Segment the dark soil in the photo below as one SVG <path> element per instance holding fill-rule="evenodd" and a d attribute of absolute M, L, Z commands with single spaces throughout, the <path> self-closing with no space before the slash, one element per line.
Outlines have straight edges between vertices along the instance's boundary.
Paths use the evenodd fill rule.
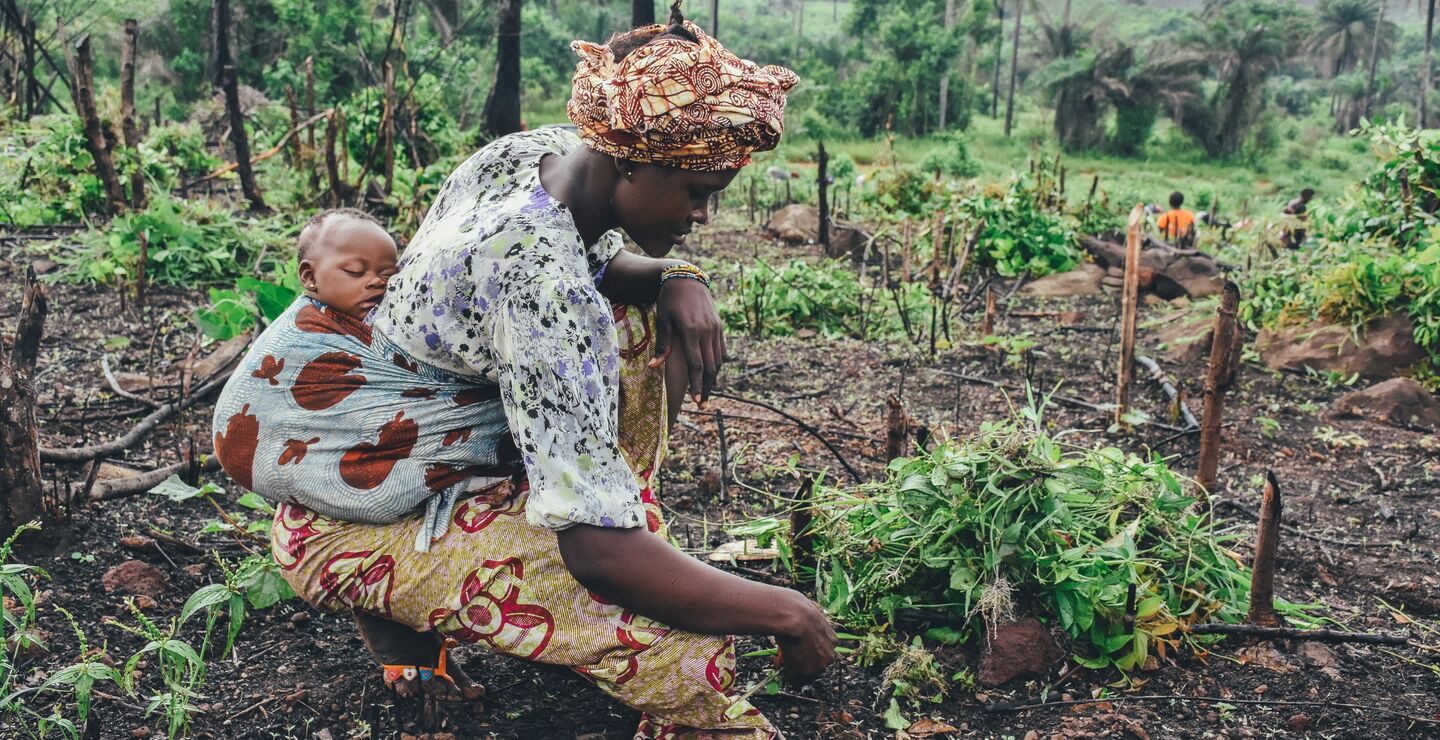
<path fill-rule="evenodd" d="M 1240 535 L 1233 549 L 1249 557 L 1261 475 L 1273 470 L 1286 496 L 1277 592 L 1290 601 L 1322 604 L 1328 616 L 1351 629 L 1407 632 L 1416 643 L 1440 644 L 1440 441 L 1431 433 L 1327 416 L 1326 405 L 1342 392 L 1301 377 L 1271 375 L 1252 364 L 1245 367 L 1226 411 L 1218 515 Z M 1205 656 L 1170 657 L 1125 685 L 1117 672 L 1072 671 L 1056 686 L 1062 664 L 1047 679 L 985 691 L 953 685 L 943 703 L 901 707 L 911 722 L 929 716 L 967 737 L 1440 737 L 1440 652 L 1435 647 L 1390 649 L 1361 645 L 1253 647 L 1231 638 Z M 864 478 L 879 476 L 883 466 L 885 398 L 897 395 L 917 425 L 935 434 L 966 435 L 1025 401 L 1023 395 L 957 379 L 945 371 L 1045 389 L 1101 405 L 1113 396 L 1115 299 L 1107 295 L 1060 301 L 1015 298 L 1001 305 L 995 335 L 1033 334 L 1044 353 L 1013 365 L 977 344 L 978 308 L 954 320 L 955 348 L 929 358 L 928 348 L 799 337 L 764 340 L 732 335 L 726 392 L 774 404 L 817 428 Z M 420 701 L 399 702 L 387 694 L 349 619 L 293 600 L 247 617 L 232 659 L 211 659 L 190 731 L 196 737 L 394 737 L 402 733 L 505 738 L 630 737 L 637 717 L 575 676 L 462 647 L 457 656 L 490 690 L 483 708 L 445 707 L 428 713 Z M 143 494 L 74 509 L 68 526 L 53 526 L 21 548 L 13 559 L 45 567 L 40 624 L 50 650 L 20 659 L 21 686 L 33 686 L 78 658 L 78 642 L 57 606 L 71 610 L 90 642 L 121 663 L 144 643 L 111 622 L 135 623 L 119 595 L 104 592 L 100 576 L 119 562 L 138 557 L 161 568 L 171 584 L 148 616 L 163 621 L 175 617 L 188 595 L 219 577 L 212 552 L 235 561 L 246 547 L 229 535 L 200 533 L 216 514 L 210 507 Z M 92 443 L 121 434 L 149 409 L 108 392 L 99 361 L 109 351 L 115 370 L 165 375 L 182 365 L 197 341 L 189 310 L 204 299 L 203 291 L 154 290 L 146 308 L 120 307 L 115 288 L 55 285 L 37 382 L 42 444 L 60 447 Z M 848 477 L 822 443 L 772 412 L 739 400 L 716 399 L 709 413 L 688 409 L 677 426 L 661 492 L 678 543 L 699 553 L 728 540 L 722 526 L 778 510 L 765 491 L 789 495 L 798 484 L 783 466 L 797 452 L 803 468 L 828 468 L 832 480 Z M 792 738 L 896 737 L 881 718 L 889 703 L 879 667 L 861 668 L 846 660 L 811 686 L 755 695 L 754 702 Z M 1045 412 L 1055 428 L 1087 430 L 1070 438 L 1169 455 L 1176 470 L 1193 474 L 1197 440 L 1153 425 L 1115 436 L 1107 413 L 1059 403 Z M 91 719 L 93 737 L 125 738 L 164 733 L 163 719 L 143 710 L 160 683 L 152 665 L 144 668 L 136 698 L 103 684 Z M 111 461 L 142 471 L 179 461 L 195 439 L 202 452 L 211 435 L 209 403 L 202 401 Z M 691 255 L 721 261 L 814 254 L 813 248 L 776 246 L 752 231 L 716 228 L 690 247 Z M 0 257 L 0 327 L 13 331 L 23 268 L 34 256 L 9 246 Z M 1157 385 L 1141 380 L 1134 403 L 1163 424 L 1173 417 Z M 1199 411 L 1203 366 L 1167 366 Z M 46 466 L 46 476 L 62 488 L 83 483 L 89 466 Z M 723 412 L 730 471 L 722 496 L 715 416 Z M 973 648 L 940 652 L 951 675 L 976 666 Z M 767 658 L 742 658 L 742 686 L 764 675 Z M 152 537 L 158 549 L 132 553 L 117 542 L 128 534 Z M 1010 705 L 1096 698 L 1106 701 L 1006 712 Z M 788 581 L 764 563 L 748 562 L 747 576 Z M 31 702 L 44 715 L 55 701 L 41 695 Z M 29 736 L 25 729 L 0 727 L 0 737 Z M 741 651 L 766 647 L 760 640 L 745 640 Z M 1145 319 L 1175 308 L 1145 307 Z"/>

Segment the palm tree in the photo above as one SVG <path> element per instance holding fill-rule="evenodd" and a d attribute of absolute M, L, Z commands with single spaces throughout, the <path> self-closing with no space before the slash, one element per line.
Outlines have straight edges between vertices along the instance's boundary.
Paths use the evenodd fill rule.
<path fill-rule="evenodd" d="M 1188 101 L 1198 98 L 1200 94 L 1200 79 L 1207 66 L 1204 58 L 1192 53 L 1161 53 L 1153 48 L 1148 54 L 1126 67 L 1121 78 L 1128 92 L 1125 96 L 1111 99 L 1116 111 L 1116 126 L 1109 147 L 1113 154 L 1130 157 L 1138 155 L 1141 148 L 1148 139 L 1161 110 L 1166 109 L 1178 117 Z"/>
<path fill-rule="evenodd" d="M 1377 26 L 1381 29 L 1379 40 L 1379 54 L 1388 55 L 1390 48 L 1390 37 L 1394 32 L 1394 24 L 1380 21 L 1379 0 L 1321 0 L 1316 13 L 1317 26 L 1307 45 L 1308 51 L 1316 56 L 1322 76 L 1328 78 L 1347 73 L 1357 67 L 1376 43 L 1375 33 Z"/>
<path fill-rule="evenodd" d="M 1211 156 L 1222 157 L 1234 155 L 1258 118 L 1265 101 L 1265 82 L 1276 69 L 1290 59 L 1299 48 L 1304 28 L 1302 11 L 1295 6 L 1253 1 L 1218 4 L 1204 35 L 1195 38 L 1198 51 L 1207 55 L 1218 74 L 1218 85 L 1208 100 L 1191 99 L 1185 105 L 1180 125 L 1197 139 Z"/>
<path fill-rule="evenodd" d="M 1133 61 L 1133 47 L 1122 46 L 1104 50 L 1089 50 L 1055 60 L 1037 73 L 1038 82 L 1050 92 L 1054 99 L 1055 112 L 1053 125 L 1055 134 L 1062 147 L 1068 151 L 1082 151 L 1096 148 L 1104 139 L 1104 118 L 1114 99 L 1128 97 L 1129 90 L 1122 78 Z"/>

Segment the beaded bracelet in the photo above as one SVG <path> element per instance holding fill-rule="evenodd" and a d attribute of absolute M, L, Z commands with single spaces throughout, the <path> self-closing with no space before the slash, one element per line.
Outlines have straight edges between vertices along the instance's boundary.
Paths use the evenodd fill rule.
<path fill-rule="evenodd" d="M 707 274 L 697 266 L 687 263 L 679 263 L 663 269 L 660 276 L 660 282 L 662 286 L 668 280 L 675 278 L 693 279 L 702 283 L 707 289 L 710 287 L 711 281 Z"/>

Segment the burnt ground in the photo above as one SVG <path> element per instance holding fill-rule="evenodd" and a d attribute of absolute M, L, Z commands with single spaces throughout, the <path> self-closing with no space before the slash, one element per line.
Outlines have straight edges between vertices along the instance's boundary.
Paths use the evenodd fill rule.
<path fill-rule="evenodd" d="M 1235 549 L 1248 558 L 1260 475 L 1273 470 L 1287 495 L 1276 592 L 1293 601 L 1324 604 L 1326 615 L 1354 630 L 1404 631 L 1429 646 L 1440 642 L 1440 443 L 1436 436 L 1368 421 L 1329 418 L 1326 405 L 1342 392 L 1302 377 L 1273 375 L 1247 363 L 1226 411 L 1221 480 L 1219 515 L 1242 535 Z M 953 687 L 944 702 L 905 709 L 908 719 L 934 718 L 967 737 L 1440 737 L 1440 728 L 1401 717 L 1440 718 L 1440 651 L 1339 645 L 1281 659 L 1231 638 L 1203 657 L 1178 657 L 1135 675 L 1135 686 L 1114 688 L 1118 673 L 1076 670 L 1047 692 L 1063 668 L 1040 680 L 980 692 Z M 211 659 L 190 733 L 198 737 L 395 737 L 403 733 L 506 738 L 630 737 L 636 716 L 572 675 L 462 647 L 457 658 L 490 689 L 483 708 L 441 708 L 435 714 L 389 696 L 348 620 L 293 600 L 246 617 L 233 660 Z M 817 427 L 864 477 L 879 476 L 883 462 L 885 397 L 898 394 L 917 426 L 964 436 L 1023 400 L 988 385 L 959 381 L 942 370 L 1023 385 L 1026 365 L 1010 365 L 975 342 L 979 308 L 955 319 L 956 346 L 934 358 L 909 345 L 793 337 L 763 340 L 733 334 L 725 391 L 773 404 Z M 137 557 L 161 568 L 170 584 L 148 615 L 163 622 L 175 616 L 189 594 L 219 577 L 212 553 L 238 560 L 245 548 L 229 535 L 200 532 L 216 515 L 209 507 L 144 494 L 75 508 L 68 526 L 51 528 L 22 547 L 14 559 L 46 568 L 40 622 L 50 650 L 20 659 L 21 683 L 31 685 L 78 659 L 78 641 L 55 605 L 71 610 L 91 643 L 121 662 L 144 644 L 107 618 L 134 623 L 119 594 L 104 591 L 101 575 L 117 563 Z M 114 288 L 55 285 L 37 381 L 42 442 L 71 447 L 119 436 L 149 409 L 108 392 L 98 361 L 108 351 L 117 370 L 165 375 L 191 352 L 196 334 L 187 316 L 204 291 L 157 290 L 145 311 L 119 307 Z M 698 552 L 727 540 L 721 525 L 778 510 L 765 489 L 788 495 L 797 483 L 780 468 L 796 452 L 802 464 L 844 479 L 832 454 L 787 420 L 741 400 L 712 401 L 725 416 L 729 502 L 719 499 L 719 447 L 713 415 L 688 410 L 676 429 L 661 492 L 677 542 Z M 1098 404 L 1112 396 L 1115 300 L 1110 296 L 1047 300 L 1016 296 L 1002 305 L 995 335 L 1034 334 L 1045 354 L 1027 365 L 1032 385 Z M 792 738 L 896 737 L 884 727 L 880 669 L 862 669 L 846 659 L 811 686 L 755 695 L 754 702 Z M 1110 436 L 1105 412 L 1059 404 L 1045 413 L 1055 428 L 1080 429 L 1089 441 L 1170 455 L 1175 469 L 1193 474 L 1197 441 L 1153 426 Z M 136 698 L 100 685 L 92 737 L 125 738 L 165 733 L 162 718 L 144 712 L 160 682 L 148 663 Z M 145 470 L 178 461 L 191 441 L 210 438 L 210 406 L 202 401 L 111 461 Z M 775 245 L 753 231 L 720 226 L 690 246 L 690 254 L 720 261 L 810 255 L 810 248 Z M 13 331 L 22 269 L 33 256 L 9 246 L 0 256 L 0 327 Z M 1168 402 L 1155 384 L 1140 380 L 1134 403 L 1157 420 L 1169 419 Z M 1197 363 L 1164 366 L 1197 401 L 1205 370 Z M 1007 713 L 985 707 L 1095 697 L 1111 700 Z M 941 651 L 950 674 L 977 664 L 974 648 Z M 46 466 L 47 477 L 62 484 L 83 482 L 87 466 Z M 159 547 L 136 554 L 118 543 L 128 534 L 152 537 Z M 766 658 L 743 658 L 742 686 L 764 675 Z M 783 582 L 787 576 L 751 561 L 746 574 Z M 1224 700 L 1128 699 L 1132 695 L 1208 697 Z M 24 728 L 0 726 L 0 737 L 28 736 Z M 42 696 L 33 703 L 44 714 L 55 701 Z M 1141 321 L 1173 308 L 1147 307 Z M 1141 349 L 1154 343 L 1142 328 Z M 741 651 L 765 646 L 747 639 Z"/>

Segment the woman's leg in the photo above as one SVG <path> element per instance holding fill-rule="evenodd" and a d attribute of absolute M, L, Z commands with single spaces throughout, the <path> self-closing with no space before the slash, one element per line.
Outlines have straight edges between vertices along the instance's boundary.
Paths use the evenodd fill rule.
<path fill-rule="evenodd" d="M 525 493 L 503 500 L 467 499 L 458 504 L 448 533 L 423 554 L 410 546 L 420 525 L 418 517 L 391 525 L 361 525 L 332 522 L 290 504 L 280 507 L 272 533 L 272 547 L 296 593 L 325 608 L 360 610 L 423 632 L 431 631 L 517 657 L 572 667 L 611 695 L 648 715 L 640 730 L 657 736 L 681 738 L 772 737 L 774 728 L 747 702 L 728 696 L 734 680 L 734 653 L 729 638 L 676 631 L 599 599 L 572 578 L 561 560 L 553 531 L 531 526 L 524 518 Z M 662 526 L 657 510 L 651 518 L 653 530 Z"/>

